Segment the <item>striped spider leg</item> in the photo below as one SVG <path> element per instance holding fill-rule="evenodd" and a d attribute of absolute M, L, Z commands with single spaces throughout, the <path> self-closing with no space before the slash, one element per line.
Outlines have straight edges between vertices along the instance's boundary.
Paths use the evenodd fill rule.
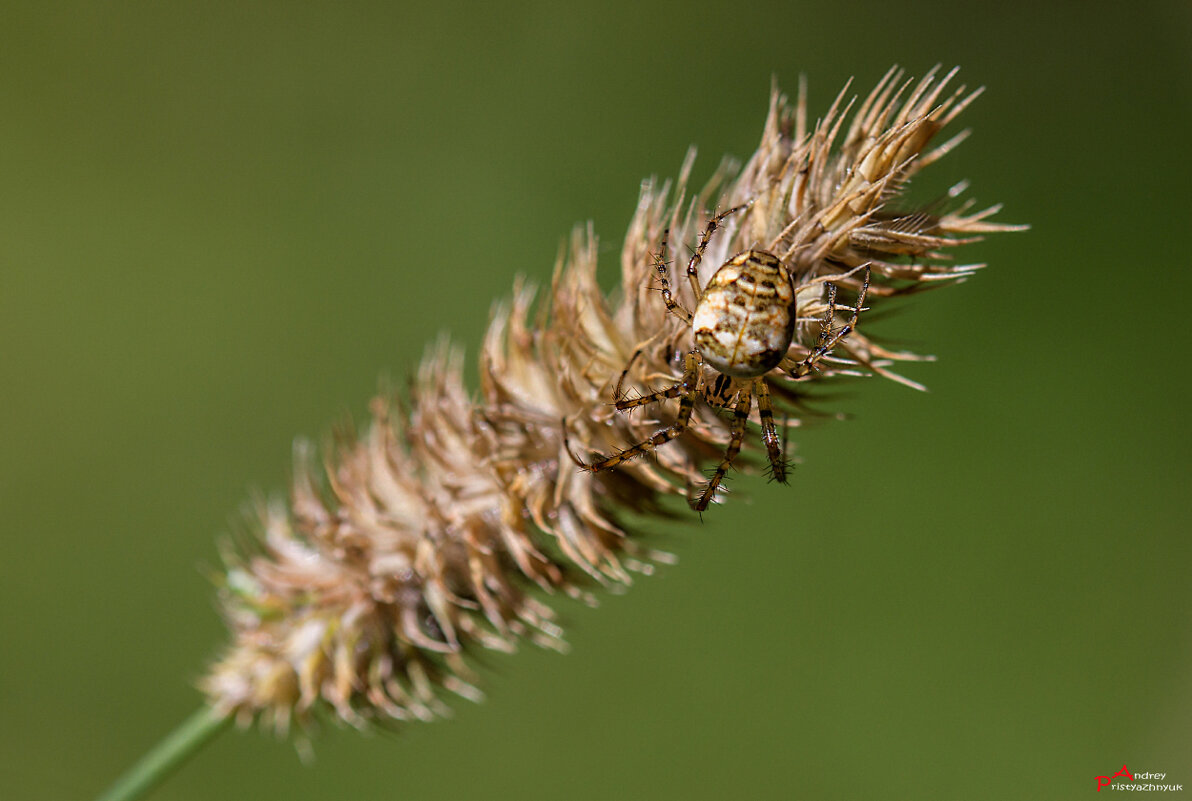
<path fill-rule="evenodd" d="M 791 377 L 800 378 L 815 372 L 817 363 L 830 353 L 839 342 L 855 330 L 860 316 L 870 283 L 871 269 L 866 266 L 862 285 L 850 318 L 841 328 L 834 330 L 836 307 L 836 286 L 832 283 L 828 283 L 828 308 L 822 321 L 817 346 L 806 358 L 797 362 L 790 360 L 789 366 L 785 360 L 782 366 Z"/>
<path fill-rule="evenodd" d="M 583 469 L 593 473 L 614 468 L 628 460 L 648 453 L 679 435 L 687 428 L 698 395 L 703 373 L 703 362 L 698 350 L 692 350 L 685 358 L 685 370 L 682 378 L 670 387 L 636 398 L 618 400 L 616 404 L 617 411 L 628 411 L 641 406 L 671 398 L 680 397 L 679 412 L 673 424 L 660 430 L 651 437 L 610 456 L 589 464 L 584 463 L 572 454 L 572 459 Z M 566 430 L 564 434 L 566 445 Z"/>

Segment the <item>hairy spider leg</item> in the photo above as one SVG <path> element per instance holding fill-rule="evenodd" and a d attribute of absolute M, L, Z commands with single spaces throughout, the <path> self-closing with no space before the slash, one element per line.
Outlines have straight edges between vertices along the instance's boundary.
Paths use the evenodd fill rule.
<path fill-rule="evenodd" d="M 663 398 L 680 396 L 680 408 L 674 424 L 657 432 L 653 436 L 618 453 L 587 465 L 578 462 L 582 468 L 590 472 L 597 472 L 613 468 L 631 459 L 654 450 L 679 435 L 687 429 L 697 395 L 702 374 L 703 361 L 698 351 L 694 350 L 687 354 L 685 361 L 685 371 L 682 379 L 672 387 L 652 394 L 645 399 L 638 399 L 626 402 L 629 408 Z"/>
<path fill-rule="evenodd" d="M 696 303 L 701 299 L 703 290 L 699 282 L 698 267 L 713 234 L 725 218 L 745 208 L 744 204 L 729 209 L 717 215 L 710 220 L 704 230 L 698 245 L 687 265 L 687 275 Z"/>
<path fill-rule="evenodd" d="M 693 317 L 691 312 L 686 309 L 673 298 L 668 273 L 669 262 L 667 260 L 668 251 L 667 244 L 669 229 L 664 229 L 659 251 L 655 257 L 654 264 L 661 286 L 661 293 L 668 310 L 689 325 L 692 321 Z"/>
<path fill-rule="evenodd" d="M 763 377 L 756 377 L 753 383 L 753 390 L 757 400 L 763 436 L 771 469 L 771 479 L 782 483 L 787 483 L 785 456 L 782 451 L 782 443 L 776 429 L 770 395 Z"/>
<path fill-rule="evenodd" d="M 619 411 L 628 411 L 644 405 L 679 396 L 686 390 L 685 382 L 681 381 L 668 388 L 650 393 L 641 397 L 618 400 L 615 404 L 615 408 Z"/>
<path fill-rule="evenodd" d="M 714 473 L 698 499 L 691 505 L 694 510 L 701 513 L 706 510 L 736 456 L 739 452 L 746 432 L 748 419 L 752 401 L 752 385 L 748 384 L 739 390 L 734 409 L 734 419 L 732 425 L 730 441 L 720 462 Z"/>
<path fill-rule="evenodd" d="M 787 372 L 797 378 L 808 375 L 815 369 L 815 365 L 831 351 L 842 339 L 855 330 L 869 287 L 871 272 L 870 268 L 866 267 L 864 280 L 851 316 L 848 322 L 838 330 L 832 332 L 832 325 L 834 321 L 836 288 L 834 284 L 828 284 L 829 292 L 829 308 L 822 323 L 819 338 L 820 345 L 809 355 Z"/>

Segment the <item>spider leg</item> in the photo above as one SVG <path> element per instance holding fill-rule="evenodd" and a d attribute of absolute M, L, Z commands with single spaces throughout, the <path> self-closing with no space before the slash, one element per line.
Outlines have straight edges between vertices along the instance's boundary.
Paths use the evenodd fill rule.
<path fill-rule="evenodd" d="M 619 411 L 628 411 L 638 407 L 681 395 L 686 388 L 685 382 L 681 381 L 666 389 L 650 393 L 636 398 L 622 399 L 615 402 L 615 408 Z"/>
<path fill-rule="evenodd" d="M 638 348 L 633 354 L 620 375 L 614 390 L 614 401 L 620 402 L 623 398 L 623 388 L 624 382 L 634 363 L 638 357 L 642 354 L 643 348 Z"/>
<path fill-rule="evenodd" d="M 787 466 L 782 447 L 782 443 L 776 430 L 769 391 L 763 378 L 759 377 L 754 380 L 753 387 L 757 400 L 763 435 L 771 470 L 771 479 L 783 483 L 787 482 L 786 472 Z"/>
<path fill-rule="evenodd" d="M 699 352 L 693 350 L 687 355 L 684 376 L 676 385 L 647 397 L 653 400 L 659 399 L 652 396 L 671 397 L 680 396 L 680 408 L 674 424 L 657 432 L 650 438 L 631 446 L 620 452 L 587 465 L 577 462 L 585 471 L 596 472 L 614 468 L 631 459 L 645 454 L 670 441 L 687 429 L 698 393 L 703 363 Z M 636 399 L 624 402 L 631 405 L 625 406 L 632 409 L 634 405 L 642 405 L 637 401 L 650 402 L 649 400 Z"/>
<path fill-rule="evenodd" d="M 669 234 L 669 229 L 665 229 L 663 233 L 659 251 L 654 257 L 654 266 L 660 281 L 662 295 L 668 310 L 686 323 L 691 324 L 693 318 L 691 313 L 673 298 L 668 272 L 669 263 L 667 259 L 667 238 Z"/>
<path fill-rule="evenodd" d="M 700 241 L 687 266 L 687 276 L 695 299 L 697 303 L 702 296 L 702 288 L 699 282 L 698 267 L 713 234 L 723 219 L 743 209 L 746 205 L 741 205 L 729 209 L 713 217 L 708 223 L 704 230 Z"/>
<path fill-rule="evenodd" d="M 737 400 L 734 406 L 734 417 L 730 440 L 723 457 L 715 472 L 699 497 L 691 506 L 698 513 L 706 510 L 733 461 L 739 452 L 745 436 L 749 414 L 752 402 L 752 387 L 747 385 L 738 392 Z"/>
<path fill-rule="evenodd" d="M 831 327 L 834 321 L 836 288 L 834 284 L 829 284 L 829 309 L 822 324 L 819 336 L 819 346 L 808 356 L 794 366 L 790 373 L 796 378 L 805 376 L 814 371 L 816 364 L 823 358 L 844 338 L 855 330 L 869 286 L 871 271 L 866 267 L 864 280 L 850 319 L 844 326 L 833 332 Z"/>

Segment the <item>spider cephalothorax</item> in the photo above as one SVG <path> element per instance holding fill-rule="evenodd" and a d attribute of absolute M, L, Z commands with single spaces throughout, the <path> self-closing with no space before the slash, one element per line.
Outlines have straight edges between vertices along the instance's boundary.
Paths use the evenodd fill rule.
<path fill-rule="evenodd" d="M 690 327 L 694 348 L 685 355 L 683 377 L 670 387 L 635 398 L 624 398 L 621 390 L 626 376 L 640 352 L 635 353 L 618 380 L 614 395 L 616 410 L 625 411 L 671 398 L 680 398 L 680 408 L 674 423 L 645 440 L 589 464 L 574 460 L 583 469 L 593 473 L 614 468 L 630 459 L 650 452 L 686 431 L 697 399 L 732 412 L 731 436 L 717 468 L 699 494 L 690 500 L 692 508 L 701 512 L 708 507 L 742 445 L 755 399 L 773 479 L 786 482 L 786 463 L 776 426 L 766 376 L 776 368 L 796 379 L 812 373 L 816 364 L 843 338 L 854 330 L 868 289 L 868 268 L 849 322 L 835 331 L 835 285 L 828 284 L 828 311 L 822 323 L 817 347 L 801 361 L 788 357 L 797 322 L 796 295 L 790 273 L 781 260 L 768 250 L 746 250 L 728 259 L 701 287 L 697 270 L 712 235 L 723 219 L 745 207 L 737 206 L 711 218 L 687 266 L 686 275 L 696 302 L 694 313 L 679 303 L 671 292 L 666 231 L 654 261 L 666 309 Z M 711 381 L 706 367 L 718 374 Z"/>

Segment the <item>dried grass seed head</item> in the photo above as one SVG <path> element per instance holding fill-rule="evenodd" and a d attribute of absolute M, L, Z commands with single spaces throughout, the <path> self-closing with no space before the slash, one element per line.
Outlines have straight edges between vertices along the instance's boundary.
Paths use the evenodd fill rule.
<path fill-rule="evenodd" d="M 284 729 L 324 707 L 354 726 L 443 715 L 442 690 L 475 699 L 479 694 L 462 654 L 472 646 L 512 651 L 522 639 L 561 648 L 561 633 L 543 597 L 561 593 L 590 601 L 592 587 L 622 585 L 666 556 L 651 550 L 620 522 L 628 514 L 664 514 L 663 496 L 701 485 L 704 466 L 744 443 L 747 421 L 760 424 L 769 450 L 763 393 L 799 423 L 804 386 L 862 372 L 917 385 L 892 371 L 894 363 L 919 357 L 885 349 L 856 327 L 868 278 L 868 304 L 962 279 L 980 266 L 951 263 L 946 250 L 1012 227 L 988 221 L 997 206 L 974 212 L 969 202 L 941 215 L 899 207 L 899 192 L 916 173 L 949 152 L 968 132 L 933 145 L 935 137 L 980 93 L 949 88 L 955 71 L 911 82 L 892 69 L 856 108 L 845 89 L 823 118 L 810 125 L 803 88 L 793 105 L 775 90 L 758 149 L 738 172 L 726 166 L 698 193 L 689 188 L 690 156 L 675 183 L 645 183 L 621 253 L 621 288 L 610 300 L 596 285 L 596 240 L 591 228 L 576 230 L 535 313 L 532 290 L 521 286 L 495 313 L 480 354 L 480 396 L 473 399 L 463 385 L 460 353 L 444 343 L 429 350 L 408 398 L 378 397 L 363 433 L 341 441 L 317 466 L 308 448 L 298 447 L 290 503 L 262 505 L 256 516 L 260 537 L 230 555 L 221 597 L 233 639 L 201 683 L 217 710 Z M 731 375 L 739 353 L 718 364 L 693 364 L 698 329 L 659 302 L 657 258 L 665 230 L 671 243 L 699 243 L 717 209 L 737 208 L 707 242 L 691 278 L 664 264 L 675 303 L 700 315 L 700 287 L 728 294 L 733 281 L 712 279 L 736 253 L 788 275 L 793 302 L 786 322 L 763 297 L 768 336 L 778 330 L 786 351 L 774 367 L 768 355 L 740 376 Z M 617 384 L 643 395 L 686 379 L 708 389 L 702 397 L 693 392 L 684 431 L 651 451 L 655 458 L 624 461 L 614 471 L 578 471 L 567 454 L 564 429 L 578 452 L 613 452 L 674 425 L 684 403 L 657 402 L 630 416 L 611 405 Z M 730 399 L 712 369 L 738 382 Z"/>

